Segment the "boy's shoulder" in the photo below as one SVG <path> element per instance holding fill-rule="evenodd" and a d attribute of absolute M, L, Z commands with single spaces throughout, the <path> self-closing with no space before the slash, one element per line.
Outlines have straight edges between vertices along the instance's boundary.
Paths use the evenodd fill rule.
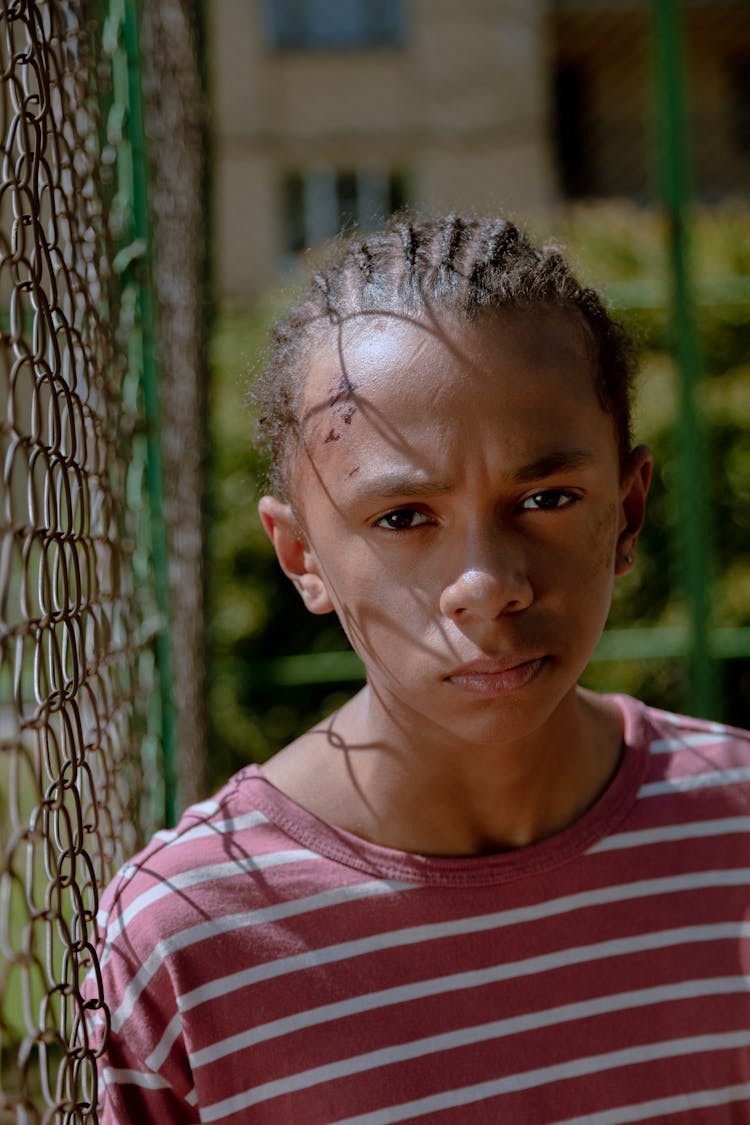
<path fill-rule="evenodd" d="M 625 738 L 628 745 L 641 747 L 648 755 L 647 771 L 640 792 L 641 797 L 684 797 L 682 804 L 686 813 L 729 815 L 736 813 L 746 814 L 750 804 L 750 731 L 705 719 L 675 713 L 651 707 L 628 697 L 617 697 L 625 717 Z"/>
<path fill-rule="evenodd" d="M 188 808 L 174 828 L 158 831 L 141 851 L 121 867 L 102 895 L 98 919 L 101 931 L 109 943 L 125 931 L 131 941 L 140 935 L 147 941 L 152 930 L 161 936 L 198 923 L 206 916 L 217 886 L 221 886 L 225 909 L 231 910 L 232 898 L 243 899 L 246 910 L 253 881 L 266 867 L 286 860 L 291 863 L 298 853 L 293 844 L 254 803 L 252 780 L 258 776 L 256 767 L 247 767 L 237 774 L 211 798 Z"/>
<path fill-rule="evenodd" d="M 129 878 L 139 869 L 147 870 L 155 866 L 166 875 L 175 863 L 178 868 L 195 861 L 200 862 L 209 853 L 222 846 L 222 841 L 244 831 L 251 830 L 265 820 L 252 806 L 252 801 L 249 797 L 246 781 L 255 772 L 253 767 L 245 767 L 232 777 L 212 796 L 187 808 L 174 827 L 160 829 L 120 872 L 120 877 Z"/>
<path fill-rule="evenodd" d="M 626 743 L 646 745 L 652 754 L 675 754 L 704 750 L 709 760 L 721 761 L 727 764 L 735 760 L 739 764 L 746 763 L 750 757 L 750 731 L 723 723 L 653 707 L 629 696 L 614 696 L 624 713 Z"/>

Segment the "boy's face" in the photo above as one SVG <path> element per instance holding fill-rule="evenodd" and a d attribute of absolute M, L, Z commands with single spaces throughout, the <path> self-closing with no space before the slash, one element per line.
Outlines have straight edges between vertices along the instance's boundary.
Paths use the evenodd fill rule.
<path fill-rule="evenodd" d="M 626 572 L 642 517 L 650 467 L 647 450 L 636 450 L 622 474 L 613 421 L 599 404 L 583 326 L 575 316 L 560 310 L 508 311 L 469 325 L 450 321 L 436 325 L 386 315 L 354 317 L 313 356 L 306 387 L 303 435 L 291 476 L 297 525 L 288 508 L 271 499 L 261 501 L 261 513 L 284 566 L 314 613 L 335 608 L 353 645 L 365 664 L 375 698 L 396 723 L 434 724 L 462 742 L 488 743 L 525 736 L 545 722 L 572 691 L 598 640 L 608 612 L 615 573 Z"/>

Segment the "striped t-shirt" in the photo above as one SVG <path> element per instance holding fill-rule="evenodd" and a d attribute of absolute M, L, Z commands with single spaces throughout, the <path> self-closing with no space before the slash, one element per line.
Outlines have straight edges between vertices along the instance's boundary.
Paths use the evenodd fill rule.
<path fill-rule="evenodd" d="M 241 771 L 214 798 L 187 811 L 176 830 L 160 833 L 119 875 L 103 897 L 101 964 L 112 1033 L 102 1063 L 105 1122 L 168 1125 L 193 1121 L 261 1125 L 387 1125 L 398 1122 L 444 1125 L 601 1125 L 649 1121 L 703 1125 L 750 1123 L 750 734 L 653 710 L 627 697 L 615 697 L 626 716 L 626 748 L 618 773 L 595 806 L 563 833 L 530 847 L 488 857 L 436 860 L 373 845 L 322 822 L 277 791 L 254 766 Z"/>

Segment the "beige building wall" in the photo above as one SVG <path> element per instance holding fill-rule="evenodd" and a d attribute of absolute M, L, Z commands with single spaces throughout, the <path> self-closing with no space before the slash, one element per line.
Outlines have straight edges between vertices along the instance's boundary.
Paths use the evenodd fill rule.
<path fill-rule="evenodd" d="M 654 199 L 656 187 L 651 8 L 601 0 L 554 3 L 550 0 L 404 0 L 405 32 L 401 46 L 363 49 L 275 49 L 265 26 L 265 0 L 213 0 L 208 4 L 215 157 L 216 290 L 220 299 L 246 301 L 278 275 L 289 247 L 280 185 L 291 172 L 331 183 L 336 173 L 359 171 L 383 186 L 388 170 L 405 174 L 410 202 L 428 209 L 498 209 L 530 220 L 564 197 Z M 688 5 L 685 16 L 692 98 L 696 185 L 700 198 L 711 201 L 750 193 L 750 3 L 737 1 Z"/>
<path fill-rule="evenodd" d="M 323 169 L 397 169 L 407 174 L 412 202 L 428 208 L 509 208 L 527 215 L 546 207 L 556 195 L 548 145 L 544 4 L 533 0 L 414 0 L 407 4 L 404 44 L 397 48 L 275 51 L 266 33 L 262 0 L 214 0 L 209 7 L 215 162 L 216 285 L 220 298 L 246 300 L 274 277 L 283 254 L 284 236 L 278 189 L 285 171 Z"/>

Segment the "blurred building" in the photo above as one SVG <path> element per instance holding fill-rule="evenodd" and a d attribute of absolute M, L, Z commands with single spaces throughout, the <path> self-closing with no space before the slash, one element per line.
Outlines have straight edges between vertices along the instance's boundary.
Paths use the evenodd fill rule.
<path fill-rule="evenodd" d="M 650 89 L 650 4 L 603 0 L 215 0 L 208 6 L 214 142 L 216 280 L 219 298 L 248 299 L 302 249 L 321 241 L 349 222 L 371 225 L 407 201 L 430 208 L 502 208 L 529 217 L 565 199 L 622 196 L 644 202 L 653 196 L 653 114 Z M 750 5 L 744 0 L 726 3 L 690 3 L 685 4 L 694 113 L 696 183 L 699 194 L 710 201 L 750 192 Z"/>

